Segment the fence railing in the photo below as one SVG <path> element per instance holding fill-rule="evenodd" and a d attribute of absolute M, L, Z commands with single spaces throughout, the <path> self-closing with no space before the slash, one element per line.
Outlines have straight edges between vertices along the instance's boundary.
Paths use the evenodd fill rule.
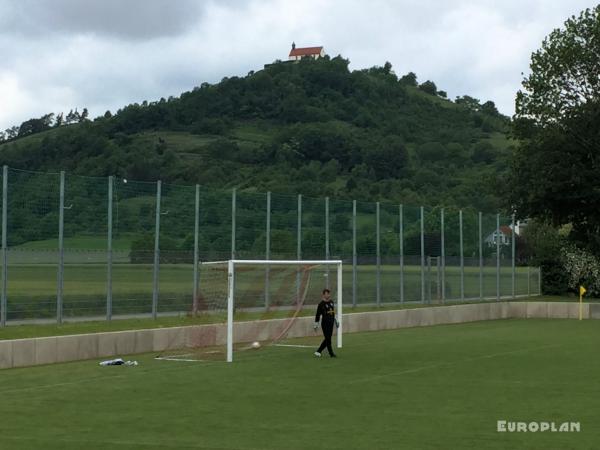
<path fill-rule="evenodd" d="M 198 261 L 229 259 L 342 259 L 344 263 L 344 302 L 352 306 L 397 303 L 427 303 L 511 298 L 540 294 L 541 269 L 516 264 L 520 245 L 514 218 L 466 210 L 399 205 L 383 202 L 365 202 L 257 192 L 227 191 L 211 188 L 136 181 L 113 177 L 101 178 L 18 170 L 2 167 L 2 246 L 1 325 L 23 320 L 110 319 L 116 316 L 190 313 L 194 299 L 200 294 Z M 265 304 L 269 304 L 269 274 L 265 278 Z"/>

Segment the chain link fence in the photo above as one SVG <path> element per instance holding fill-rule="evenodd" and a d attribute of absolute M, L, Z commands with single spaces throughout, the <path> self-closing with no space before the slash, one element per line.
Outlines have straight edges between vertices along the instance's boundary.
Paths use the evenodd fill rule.
<path fill-rule="evenodd" d="M 138 317 L 190 313 L 200 294 L 198 261 L 237 259 L 341 259 L 344 263 L 343 300 L 350 307 L 410 303 L 440 304 L 450 302 L 505 299 L 540 294 L 540 268 L 515 263 L 519 240 L 513 217 L 482 214 L 475 211 L 366 202 L 267 193 L 230 191 L 114 178 L 95 178 L 56 173 L 38 173 L 4 167 L 2 173 L 2 301 L 0 308 L 2 325 L 9 323 L 95 319 L 133 316 Z M 266 267 L 264 277 L 264 290 L 259 300 L 268 306 L 280 287 L 270 285 L 272 268 Z M 324 270 L 322 284 L 327 287 L 330 275 Z"/>

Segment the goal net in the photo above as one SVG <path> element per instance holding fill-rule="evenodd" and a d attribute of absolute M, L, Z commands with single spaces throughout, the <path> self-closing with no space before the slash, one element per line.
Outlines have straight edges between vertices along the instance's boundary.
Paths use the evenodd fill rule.
<path fill-rule="evenodd" d="M 253 351 L 273 345 L 292 346 L 287 340 L 310 336 L 317 337 L 312 328 L 316 306 L 320 302 L 323 289 L 330 289 L 331 297 L 336 304 L 336 313 L 340 326 L 337 330 L 337 346 L 342 347 L 342 261 L 306 260 L 292 261 L 270 260 L 230 260 L 226 261 L 204 262 L 199 265 L 198 292 L 190 309 L 193 316 L 200 317 L 204 325 L 169 330 L 169 340 L 159 358 L 173 360 L 225 360 L 232 362 L 234 353 L 242 351 Z"/>

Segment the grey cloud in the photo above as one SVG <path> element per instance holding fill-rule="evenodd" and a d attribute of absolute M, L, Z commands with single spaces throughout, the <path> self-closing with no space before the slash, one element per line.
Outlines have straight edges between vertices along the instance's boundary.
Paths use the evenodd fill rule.
<path fill-rule="evenodd" d="M 149 39 L 157 37 L 181 35 L 200 20 L 204 3 L 193 0 L 178 0 L 174 1 L 160 0 L 56 0 L 49 1 L 37 0 L 20 0 L 16 3 L 9 0 L 0 0 L 0 32 L 18 34 L 26 38 L 38 38 L 52 34 L 94 34 L 122 39 Z"/>

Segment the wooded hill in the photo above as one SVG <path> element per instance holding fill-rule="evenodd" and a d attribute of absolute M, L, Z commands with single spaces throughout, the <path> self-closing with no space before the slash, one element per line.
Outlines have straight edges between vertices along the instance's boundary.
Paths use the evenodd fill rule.
<path fill-rule="evenodd" d="M 511 144 L 507 136 L 509 119 L 498 113 L 493 103 L 464 96 L 452 101 L 429 80 L 419 85 L 414 72 L 398 78 L 388 63 L 381 67 L 349 71 L 349 61 L 339 56 L 295 63 L 277 62 L 247 76 L 226 78 L 214 85 L 204 83 L 179 97 L 128 105 L 113 115 L 109 112 L 91 121 L 82 114 L 67 121 L 50 114 L 24 123 L 1 135 L 0 163 L 15 168 L 43 171 L 64 170 L 71 174 L 94 176 L 114 175 L 140 181 L 162 180 L 170 183 L 193 184 L 258 192 L 297 193 L 317 197 L 329 196 L 348 199 L 389 201 L 397 203 L 469 207 L 486 212 L 494 212 L 503 207 L 503 195 Z"/>

